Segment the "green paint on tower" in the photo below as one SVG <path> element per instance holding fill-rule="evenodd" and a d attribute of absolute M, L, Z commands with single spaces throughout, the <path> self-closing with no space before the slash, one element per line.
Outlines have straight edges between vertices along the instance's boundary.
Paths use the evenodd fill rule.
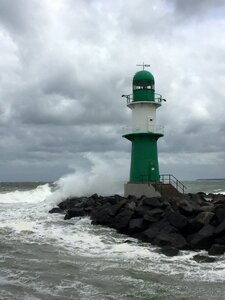
<path fill-rule="evenodd" d="M 132 142 L 131 160 L 130 177 L 130 182 L 156 182 L 160 181 L 158 161 L 157 146 L 157 139 L 164 135 L 155 133 L 135 133 L 129 134 L 123 136 Z"/>

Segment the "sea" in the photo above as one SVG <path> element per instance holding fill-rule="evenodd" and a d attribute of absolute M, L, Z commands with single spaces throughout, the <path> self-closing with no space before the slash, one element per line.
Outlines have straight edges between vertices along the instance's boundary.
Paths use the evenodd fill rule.
<path fill-rule="evenodd" d="M 0 182 L 0 299 L 32 300 L 71 299 L 171 299 L 225 299 L 225 255 L 218 256 L 214 263 L 198 263 L 192 259 L 196 252 L 188 251 L 180 251 L 180 255 L 173 257 L 168 257 L 160 253 L 159 248 L 118 233 L 114 229 L 93 225 L 88 217 L 65 220 L 61 214 L 49 214 L 48 211 L 60 201 L 53 198 L 57 188 L 57 184 L 42 182 L 26 182 L 12 183 Z M 187 192 L 225 193 L 225 180 L 197 180 L 184 182 L 187 188 Z M 201 250 L 200 254 L 207 254 Z"/>

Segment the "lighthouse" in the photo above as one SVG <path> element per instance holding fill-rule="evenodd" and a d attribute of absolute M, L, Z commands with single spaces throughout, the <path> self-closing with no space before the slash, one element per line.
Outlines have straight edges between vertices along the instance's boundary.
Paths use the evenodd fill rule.
<path fill-rule="evenodd" d="M 132 94 L 128 95 L 121 95 L 127 99 L 127 107 L 132 110 L 131 127 L 125 131 L 124 138 L 128 139 L 131 143 L 131 154 L 130 175 L 129 182 L 125 186 L 125 196 L 132 195 L 139 197 L 143 195 L 151 197 L 156 196 L 160 196 L 160 192 L 156 190 L 155 185 L 156 183 L 160 183 L 160 179 L 158 159 L 157 142 L 160 137 L 163 137 L 163 127 L 158 124 L 156 116 L 156 112 L 165 100 L 160 94 L 155 93 L 155 81 L 153 75 L 148 71 L 145 68 L 150 66 L 143 63 L 142 67 L 143 69 L 137 72 L 133 77 L 132 90 Z"/>

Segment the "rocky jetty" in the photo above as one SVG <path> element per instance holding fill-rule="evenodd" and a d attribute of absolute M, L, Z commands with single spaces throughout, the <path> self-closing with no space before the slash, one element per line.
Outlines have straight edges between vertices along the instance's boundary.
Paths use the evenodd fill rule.
<path fill-rule="evenodd" d="M 98 224 L 114 228 L 119 232 L 149 243 L 162 247 L 162 253 L 169 255 L 176 255 L 182 249 L 197 250 L 206 249 L 210 255 L 222 255 L 225 251 L 225 195 L 206 194 L 201 192 L 196 194 L 186 194 L 179 197 L 162 197 L 148 198 L 144 196 L 138 198 L 131 196 L 125 198 L 118 195 L 103 197 L 95 194 L 90 197 L 75 197 L 67 199 L 58 204 L 59 205 L 48 212 L 53 213 L 61 213 L 65 214 L 64 219 L 68 219 L 76 217 L 90 216 L 93 224 Z"/>

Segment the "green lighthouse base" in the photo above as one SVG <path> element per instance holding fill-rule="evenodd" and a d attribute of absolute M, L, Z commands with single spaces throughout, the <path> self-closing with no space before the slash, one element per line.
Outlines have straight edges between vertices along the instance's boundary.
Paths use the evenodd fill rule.
<path fill-rule="evenodd" d="M 124 196 L 127 197 L 130 195 L 140 198 L 141 196 L 145 196 L 149 198 L 154 197 L 161 197 L 161 193 L 155 189 L 155 187 L 150 183 L 136 183 L 128 182 L 128 183 L 124 185 Z"/>

